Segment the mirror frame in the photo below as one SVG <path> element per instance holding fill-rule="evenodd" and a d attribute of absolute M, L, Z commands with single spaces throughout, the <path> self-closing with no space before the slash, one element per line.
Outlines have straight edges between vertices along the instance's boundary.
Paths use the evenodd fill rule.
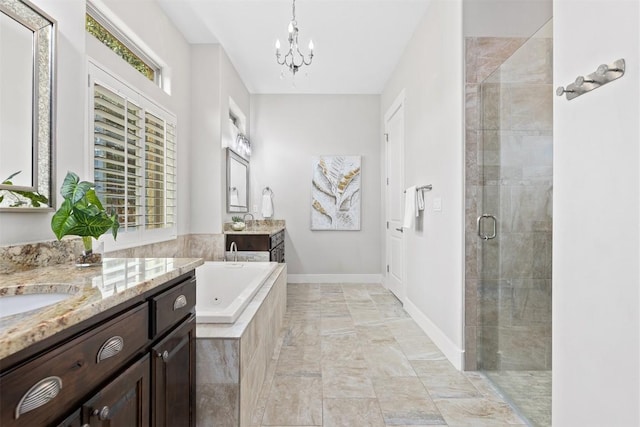
<path fill-rule="evenodd" d="M 57 25 L 56 21 L 34 5 L 25 0 L 0 0 L 0 12 L 15 20 L 33 32 L 33 66 L 34 86 L 32 104 L 32 179 L 33 187 L 0 184 L 0 190 L 14 190 L 38 193 L 48 198 L 48 205 L 44 207 L 23 206 L 19 207 L 0 207 L 0 212 L 49 212 L 55 209 L 55 156 L 55 88 L 56 46 Z M 1 181 L 7 177 L 0 177 Z"/>
<path fill-rule="evenodd" d="M 250 165 L 249 161 L 238 154 L 229 148 L 226 148 L 227 152 L 226 171 L 226 197 L 227 213 L 245 213 L 249 212 L 249 203 L 250 199 L 249 194 L 250 183 L 249 178 Z M 247 205 L 245 209 L 237 207 L 232 208 L 230 201 L 230 193 L 232 188 L 230 184 L 231 178 L 230 173 L 231 163 L 234 160 L 242 164 L 246 167 L 246 201 Z"/>

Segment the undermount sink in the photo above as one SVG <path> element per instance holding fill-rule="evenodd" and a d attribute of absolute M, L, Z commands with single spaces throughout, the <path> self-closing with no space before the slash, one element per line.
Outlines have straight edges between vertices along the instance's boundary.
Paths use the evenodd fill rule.
<path fill-rule="evenodd" d="M 78 291 L 77 287 L 63 286 L 59 289 L 55 286 L 46 286 L 47 290 L 41 289 L 35 289 L 31 292 L 16 294 L 7 294 L 0 296 L 0 317 L 4 317 L 22 313 L 41 308 L 58 303 L 74 296 Z"/>

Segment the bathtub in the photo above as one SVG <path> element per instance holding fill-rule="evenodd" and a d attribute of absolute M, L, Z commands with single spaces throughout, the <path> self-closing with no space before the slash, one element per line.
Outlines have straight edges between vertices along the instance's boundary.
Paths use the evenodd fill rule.
<path fill-rule="evenodd" d="M 201 266 L 196 268 L 196 323 L 234 323 L 279 263 L 271 262 L 206 262 Z"/>

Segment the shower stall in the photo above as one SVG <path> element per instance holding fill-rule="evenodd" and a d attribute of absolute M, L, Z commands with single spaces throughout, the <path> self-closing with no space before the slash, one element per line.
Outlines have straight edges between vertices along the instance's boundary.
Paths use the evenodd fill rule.
<path fill-rule="evenodd" d="M 477 181 L 475 197 L 476 223 L 467 227 L 467 248 L 473 238 L 476 250 L 474 262 L 467 261 L 467 274 L 475 274 L 475 367 L 483 372 L 533 426 L 547 426 L 551 424 L 551 332 L 552 184 L 553 180 L 552 151 L 552 22 L 548 23 L 529 39 L 510 40 L 513 52 L 485 78 L 477 82 L 477 122 L 475 131 L 477 162 Z"/>

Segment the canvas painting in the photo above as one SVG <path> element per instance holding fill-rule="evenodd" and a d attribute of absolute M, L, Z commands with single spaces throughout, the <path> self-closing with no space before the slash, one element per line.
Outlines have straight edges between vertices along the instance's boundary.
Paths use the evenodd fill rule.
<path fill-rule="evenodd" d="M 361 156 L 321 156 L 313 159 L 313 168 L 311 214 L 311 230 L 360 230 L 361 198 Z"/>

